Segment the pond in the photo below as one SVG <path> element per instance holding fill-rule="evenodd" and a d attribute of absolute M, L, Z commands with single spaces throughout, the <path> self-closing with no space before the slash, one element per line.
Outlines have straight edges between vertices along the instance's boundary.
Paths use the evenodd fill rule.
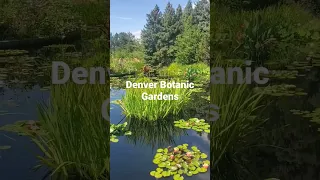
<path fill-rule="evenodd" d="M 41 88 L 45 85 L 41 82 L 46 82 L 41 76 L 33 76 L 37 68 L 31 66 L 32 62 L 30 60 L 20 61 L 23 65 L 17 65 L 14 58 L 13 62 L 4 61 L 0 62 L 0 127 L 5 125 L 12 124 L 18 121 L 27 120 L 37 120 L 37 113 L 36 108 L 38 103 L 48 99 L 50 95 L 49 91 L 45 91 Z M 46 174 L 46 169 L 40 169 L 35 172 L 31 169 L 40 163 L 39 162 L 36 156 L 43 154 L 29 138 L 25 136 L 20 136 L 15 133 L 0 131 L 0 146 L 10 146 L 11 148 L 7 150 L 0 150 L 0 169 L 1 179 L 9 180 L 10 179 L 14 180 L 23 179 L 42 179 Z M 18 68 L 24 69 L 18 74 L 12 73 Z M 42 78 L 43 79 L 36 82 L 38 78 Z M 38 71 L 38 73 L 43 73 L 43 71 Z M 29 64 L 29 66 L 24 66 L 25 64 Z"/>
<path fill-rule="evenodd" d="M 111 143 L 110 152 L 111 179 L 129 179 L 135 176 L 135 179 L 146 180 L 154 180 L 154 177 L 150 176 L 150 172 L 155 170 L 158 166 L 152 162 L 158 148 L 164 148 L 170 146 L 175 146 L 185 144 L 189 144 L 189 146 L 197 146 L 199 150 L 208 155 L 210 154 L 210 142 L 208 134 L 205 133 L 201 135 L 192 130 L 185 131 L 176 127 L 174 127 L 172 122 L 168 121 L 168 123 L 160 124 L 157 126 L 151 123 L 141 123 L 140 120 L 126 119 L 122 112 L 121 107 L 115 104 L 111 104 L 111 123 L 114 124 L 128 122 L 130 131 L 131 131 L 133 135 L 120 137 L 117 143 Z M 111 101 L 118 100 L 125 94 L 125 90 L 121 89 L 111 89 Z M 185 179 L 196 180 L 206 180 L 210 178 L 209 170 L 208 172 L 199 174 L 189 177 L 185 177 Z M 166 179 L 173 179 L 170 177 Z"/>

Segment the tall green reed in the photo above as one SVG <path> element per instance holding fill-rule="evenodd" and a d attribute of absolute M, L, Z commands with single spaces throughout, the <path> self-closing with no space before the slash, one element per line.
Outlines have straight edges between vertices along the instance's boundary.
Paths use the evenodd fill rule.
<path fill-rule="evenodd" d="M 32 139 L 44 153 L 44 157 L 39 157 L 42 164 L 52 169 L 52 175 L 57 179 L 89 179 L 96 180 L 109 178 L 109 127 L 110 125 L 108 121 L 104 120 L 101 114 L 101 105 L 109 96 L 109 89 L 104 85 L 79 85 L 72 83 L 68 83 L 64 85 L 52 85 L 51 92 L 51 97 L 49 105 L 41 104 L 38 106 L 39 114 L 39 118 L 44 134 Z"/>
<path fill-rule="evenodd" d="M 190 99 L 191 94 L 192 90 L 184 88 L 160 88 L 159 85 L 155 88 L 134 88 L 126 89 L 126 93 L 122 99 L 122 100 L 118 102 L 124 111 L 125 114 L 129 117 L 134 117 L 139 119 L 152 120 L 156 120 L 167 117 L 169 115 L 177 115 L 182 112 L 183 108 Z M 145 92 L 150 95 L 156 95 L 161 93 L 166 94 L 179 95 L 178 100 L 143 100 L 141 95 Z M 147 83 L 150 82 L 154 82 L 150 79 L 146 78 L 140 78 L 135 82 L 143 82 Z M 179 81 L 174 81 L 177 82 Z"/>
<path fill-rule="evenodd" d="M 255 116 L 261 106 L 259 104 L 263 98 L 263 94 L 254 94 L 253 92 L 247 84 L 237 84 L 233 85 L 227 84 L 211 84 L 210 95 L 211 103 L 217 105 L 220 109 L 217 111 L 220 115 L 219 119 L 211 123 L 210 131 L 211 147 L 211 170 L 212 176 L 216 178 L 214 179 L 225 178 L 229 179 L 237 170 L 234 165 L 238 163 L 238 153 L 243 149 L 248 147 L 248 143 L 245 140 L 246 137 L 255 131 L 257 127 L 261 125 L 264 121 L 259 119 Z M 230 67 L 230 63 L 226 63 L 227 61 L 222 62 L 219 55 L 217 56 L 213 66 L 218 67 Z M 234 170 L 229 171 L 231 167 Z"/>

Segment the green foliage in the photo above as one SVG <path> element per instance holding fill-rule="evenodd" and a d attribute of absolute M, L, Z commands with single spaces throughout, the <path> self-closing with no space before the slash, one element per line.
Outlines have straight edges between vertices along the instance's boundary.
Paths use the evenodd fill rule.
<path fill-rule="evenodd" d="M 183 79 L 191 81 L 195 83 L 204 83 L 204 84 L 208 82 L 210 78 L 210 68 L 207 64 L 203 63 L 198 63 L 187 65 L 185 65 L 177 63 L 173 63 L 168 66 L 169 67 L 164 67 L 159 70 L 159 74 L 162 76 L 166 76 L 170 77 Z"/>
<path fill-rule="evenodd" d="M 259 64 L 263 64 L 267 62 L 275 62 L 280 65 L 282 64 L 286 65 L 298 60 L 302 61 L 307 55 L 316 53 L 320 48 L 318 38 L 320 28 L 320 21 L 314 18 L 311 14 L 304 10 L 299 6 L 293 4 L 291 5 L 269 7 L 265 9 L 257 11 L 230 11 L 226 8 L 216 7 L 212 14 L 211 29 L 213 35 L 212 40 L 211 48 L 214 54 L 222 53 L 223 57 L 234 59 L 242 58 L 243 59 L 251 59 Z M 218 14 L 225 14 L 222 16 Z"/>
<path fill-rule="evenodd" d="M 192 129 L 198 132 L 203 132 L 210 133 L 210 125 L 207 123 L 206 123 L 204 119 L 192 118 L 188 120 L 179 120 L 174 122 L 177 127 L 185 129 Z"/>
<path fill-rule="evenodd" d="M 207 168 L 210 166 L 210 161 L 206 160 L 207 155 L 201 152 L 196 146 L 192 146 L 191 149 L 188 149 L 188 144 L 184 144 L 173 148 L 169 146 L 168 148 L 158 149 L 153 161 L 154 164 L 158 165 L 158 168 L 154 171 L 150 171 L 150 175 L 158 179 L 167 177 L 172 176 L 174 180 L 180 180 L 184 179 L 183 175 L 192 176 L 201 173 L 207 172 Z"/>
<path fill-rule="evenodd" d="M 124 111 L 125 114 L 129 117 L 134 117 L 139 119 L 156 120 L 164 118 L 170 115 L 178 115 L 182 111 L 185 104 L 189 101 L 192 90 L 184 88 L 166 88 L 164 89 L 160 88 L 159 85 L 155 88 L 134 88 L 126 89 L 126 93 L 122 99 L 118 102 Z M 143 93 L 147 93 L 149 95 L 157 95 L 161 94 L 178 95 L 178 100 L 167 100 L 163 101 L 159 100 L 143 100 L 142 97 Z M 145 78 L 140 78 L 133 82 L 142 83 L 148 83 L 153 82 L 151 79 Z M 172 82 L 171 80 L 166 82 Z M 174 82 L 179 82 L 178 80 Z"/>
<path fill-rule="evenodd" d="M 216 105 L 220 109 L 211 108 L 212 111 L 216 111 L 220 116 L 218 120 L 210 124 L 211 154 L 213 168 L 211 172 L 215 178 L 213 179 L 233 179 L 230 177 L 237 177 L 236 173 L 245 167 L 240 163 L 235 162 L 240 162 L 238 159 L 240 155 L 236 156 L 237 152 L 249 147 L 247 143 L 246 145 L 244 138 L 256 131 L 256 128 L 260 126 L 263 121 L 254 116 L 257 111 L 260 107 L 259 104 L 263 98 L 263 94 L 255 94 L 252 92 L 247 84 L 234 85 L 226 84 L 216 84 L 210 87 L 210 99 L 212 104 Z M 230 65 L 226 64 L 224 66 L 219 62 L 223 62 L 223 60 L 216 57 L 214 67 L 230 67 Z M 234 171 L 228 171 L 227 167 L 234 166 Z"/>
<path fill-rule="evenodd" d="M 202 62 L 209 61 L 209 23 L 210 19 L 209 14 L 209 3 L 205 0 L 200 0 L 195 6 L 194 10 L 190 0 L 182 12 L 181 5 L 175 10 L 169 2 L 163 14 L 160 11 L 159 7 L 157 5 L 154 9 L 148 16 L 147 23 L 142 33 L 142 40 L 145 51 L 145 62 L 154 66 L 162 65 L 167 66 L 172 62 L 176 62 L 184 64 L 191 64 L 197 62 Z"/>
<path fill-rule="evenodd" d="M 194 63 L 199 62 L 199 59 L 196 59 L 197 52 L 199 47 L 199 40 L 201 39 L 202 35 L 200 29 L 196 26 L 192 24 L 192 18 L 191 15 L 187 21 L 184 25 L 184 29 L 185 29 L 182 34 L 178 36 L 175 46 L 176 50 L 177 50 L 176 55 L 176 60 L 178 63 L 185 64 L 190 64 Z"/>
<path fill-rule="evenodd" d="M 305 96 L 308 94 L 302 90 L 304 89 L 298 88 L 294 85 L 285 84 L 281 84 L 279 85 L 275 85 L 264 87 L 258 87 L 254 88 L 254 91 L 259 93 L 263 92 L 265 94 L 272 96 Z"/>
<path fill-rule="evenodd" d="M 109 141 L 103 140 L 103 137 L 109 137 L 109 122 L 103 119 L 101 112 L 101 103 L 110 96 L 104 85 L 79 85 L 71 83 L 62 85 L 55 85 L 51 87 L 51 97 L 49 105 L 41 104 L 38 109 L 41 128 L 44 133 L 32 139 L 45 155 L 39 158 L 42 165 L 51 168 L 53 176 L 62 174 L 63 178 L 67 179 L 74 176 L 78 179 L 82 178 L 89 179 L 104 179 L 109 177 Z"/>
<path fill-rule="evenodd" d="M 109 34 L 105 32 L 108 28 L 108 16 L 105 1 L 101 0 L 86 3 L 66 0 L 55 0 L 51 1 L 41 0 L 36 0 L 24 1 L 15 0 L 11 1 L 1 1 L 0 6 L 0 25 L 1 39 L 14 38 L 46 37 L 49 36 L 64 35 L 70 32 L 84 30 L 82 31 L 94 30 L 96 35 L 102 34 Z"/>
<path fill-rule="evenodd" d="M 141 60 L 134 58 L 130 59 L 130 58 L 123 59 L 119 58 L 120 59 L 112 58 L 111 61 L 110 68 L 112 73 L 118 74 L 119 73 L 130 73 L 135 72 L 142 73 L 144 65 L 144 64 Z"/>
<path fill-rule="evenodd" d="M 115 143 L 119 141 L 118 136 L 131 135 L 132 133 L 132 132 L 127 130 L 126 128 L 127 126 L 127 122 L 126 122 L 122 124 L 111 124 L 110 127 L 110 140 L 111 142 L 115 142 Z"/>

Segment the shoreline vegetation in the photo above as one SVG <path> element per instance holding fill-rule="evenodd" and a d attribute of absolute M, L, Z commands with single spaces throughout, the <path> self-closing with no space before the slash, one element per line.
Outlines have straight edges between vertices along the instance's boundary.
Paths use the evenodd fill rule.
<path fill-rule="evenodd" d="M 251 68 L 264 67 L 269 70 L 269 74 L 263 76 L 269 79 L 268 83 L 262 85 L 258 83 L 246 84 L 210 84 L 210 101 L 219 107 L 219 120 L 210 123 L 210 141 L 211 145 L 210 168 L 211 179 L 218 180 L 236 180 L 275 179 L 279 180 L 288 179 L 319 179 L 318 173 L 319 163 L 311 160 L 306 160 L 308 156 L 315 158 L 319 156 L 318 149 L 320 136 L 317 130 L 320 126 L 316 123 L 310 123 L 307 119 L 297 118 L 292 115 L 292 108 L 297 113 L 296 109 L 303 109 L 311 114 L 319 108 L 319 104 L 309 103 L 319 99 L 320 82 L 318 77 L 320 72 L 319 66 L 320 36 L 319 2 L 311 0 L 301 1 L 284 1 L 280 0 L 268 1 L 248 0 L 250 1 L 225 0 L 227 1 L 211 1 L 210 22 L 210 52 L 211 58 L 210 67 L 222 67 L 226 69 L 239 63 L 245 70 L 244 60 L 252 62 Z M 265 166 L 256 166 L 263 163 Z M 222 80 L 228 80 L 225 76 Z"/>
<path fill-rule="evenodd" d="M 41 154 L 36 154 L 36 169 L 42 169 L 47 173 L 44 178 L 59 179 L 88 179 L 93 180 L 110 179 L 110 130 L 110 121 L 103 118 L 110 118 L 110 105 L 103 102 L 110 97 L 110 89 L 103 85 L 109 83 L 108 75 L 110 64 L 108 60 L 110 56 L 110 30 L 109 26 L 110 8 L 108 0 L 81 1 L 75 0 L 54 0 L 50 1 L 40 0 L 21 1 L 17 0 L 5 0 L 0 2 L 0 41 L 31 42 L 30 39 L 46 40 L 55 37 L 67 38 L 70 33 L 77 33 L 80 37 L 66 44 L 58 38 L 52 41 L 33 44 L 23 54 L 12 56 L 17 50 L 6 50 L 1 56 L 0 67 L 6 70 L 12 68 L 11 72 L 2 80 L 6 84 L 11 83 L 11 79 L 18 79 L 17 86 L 9 86 L 5 91 L 12 92 L 15 88 L 27 86 L 27 91 L 34 93 L 42 93 L 42 88 L 50 94 L 49 102 L 43 102 L 37 103 L 37 110 L 36 119 L 31 121 L 13 122 L 0 127 L 1 132 L 14 132 L 31 138 Z M 82 71 L 87 71 L 92 67 L 102 67 L 107 73 L 100 73 L 100 79 L 91 79 L 91 83 L 104 80 L 103 84 L 88 85 L 69 81 L 64 84 L 50 84 L 55 72 L 52 72 L 52 62 L 61 61 L 71 67 L 82 67 L 80 73 L 76 72 L 77 80 Z M 14 177 L 14 175 L 1 171 L 2 176 Z M 12 149 L 19 145 L 12 143 Z M 13 159 L 12 162 L 24 162 Z M 38 84 L 41 89 L 34 89 Z M 27 81 L 19 85 L 20 81 Z M 23 149 L 17 153 L 24 153 Z M 11 118 L 4 115 L 3 118 Z M 10 158 L 16 158 L 9 154 Z"/>

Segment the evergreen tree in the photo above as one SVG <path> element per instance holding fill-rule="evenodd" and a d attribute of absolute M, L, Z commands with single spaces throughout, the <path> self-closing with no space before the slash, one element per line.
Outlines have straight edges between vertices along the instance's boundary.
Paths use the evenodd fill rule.
<path fill-rule="evenodd" d="M 153 10 L 152 10 L 150 14 L 147 14 L 147 22 L 143 29 L 141 33 L 141 37 L 144 48 L 145 54 L 145 62 L 153 65 L 157 63 L 157 59 L 154 55 L 157 51 L 157 45 L 159 40 L 160 34 L 162 28 L 161 27 L 162 14 L 160 10 L 158 5 L 157 4 Z"/>
<path fill-rule="evenodd" d="M 183 13 L 181 5 L 179 4 L 176 10 L 176 36 L 177 36 L 182 33 L 183 29 Z"/>
<path fill-rule="evenodd" d="M 191 0 L 188 0 L 187 4 L 183 11 L 183 20 L 184 22 L 188 20 L 189 16 L 191 16 L 193 13 L 193 9 Z"/>
<path fill-rule="evenodd" d="M 171 3 L 168 3 L 164 12 L 162 22 L 162 29 L 160 35 L 160 40 L 157 46 L 158 51 L 155 54 L 159 64 L 166 65 L 167 65 L 171 63 L 175 58 L 175 53 L 173 49 L 175 42 L 177 34 L 176 29 L 176 19 L 175 10 L 172 5 Z"/>
<path fill-rule="evenodd" d="M 201 33 L 199 29 L 196 25 L 193 24 L 193 20 L 192 16 L 188 16 L 190 17 L 184 22 L 184 29 L 183 33 L 179 35 L 176 41 L 175 47 L 176 51 L 176 60 L 178 63 L 185 64 L 190 64 L 195 63 L 200 61 L 199 55 L 197 55 L 198 50 L 199 46 L 199 42 L 201 39 Z"/>
<path fill-rule="evenodd" d="M 209 33 L 210 23 L 210 2 L 207 0 L 201 0 L 196 3 L 196 5 L 194 11 L 193 10 L 194 23 L 198 25 L 200 30 L 205 33 Z"/>

